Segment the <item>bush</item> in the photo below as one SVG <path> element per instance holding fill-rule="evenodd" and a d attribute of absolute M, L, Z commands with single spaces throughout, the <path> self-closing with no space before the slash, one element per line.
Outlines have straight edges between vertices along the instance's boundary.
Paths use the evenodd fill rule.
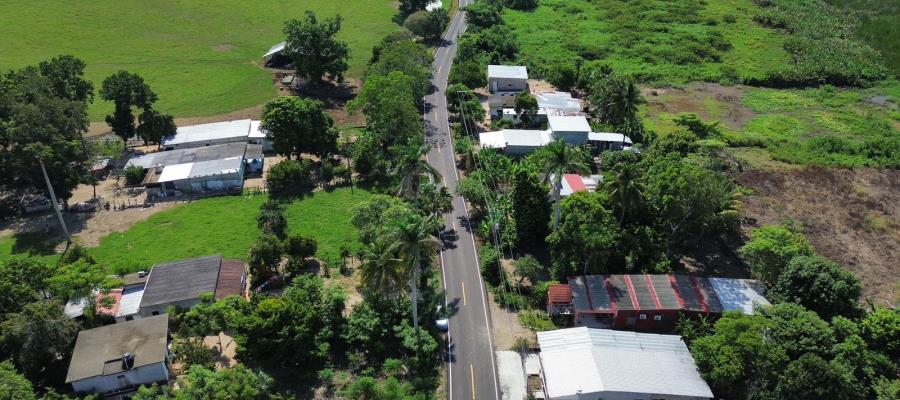
<path fill-rule="evenodd" d="M 144 177 L 144 168 L 134 165 L 125 168 L 124 173 L 125 180 L 127 185 L 137 185 L 141 183 Z"/>
<path fill-rule="evenodd" d="M 267 179 L 267 186 L 270 193 L 275 196 L 290 196 L 310 191 L 315 186 L 312 171 L 312 166 L 310 161 L 306 160 L 284 160 L 272 166 L 268 172 Z"/>
<path fill-rule="evenodd" d="M 487 63 L 479 60 L 460 60 L 458 57 L 456 62 L 452 65 L 449 79 L 450 83 L 460 83 L 471 89 L 482 88 L 487 86 L 487 80 L 485 71 Z"/>
<path fill-rule="evenodd" d="M 787 266 L 791 259 L 797 256 L 810 256 L 814 254 L 810 244 L 801 232 L 795 230 L 791 225 L 781 226 L 774 225 L 761 227 L 751 232 L 749 241 L 738 252 L 744 257 L 753 275 L 769 285 L 774 285 L 781 273 Z"/>
<path fill-rule="evenodd" d="M 501 281 L 500 276 L 500 254 L 496 247 L 490 245 L 486 245 L 481 248 L 480 254 L 481 268 L 482 275 L 488 283 L 494 286 L 499 285 Z"/>
<path fill-rule="evenodd" d="M 778 302 L 790 302 L 799 304 L 816 313 L 824 319 L 828 320 L 837 315 L 851 317 L 858 312 L 858 301 L 861 291 L 860 282 L 853 274 L 840 265 L 826 258 L 819 256 L 799 256 L 791 259 L 786 268 L 780 275 L 768 294 L 771 299 Z"/>
<path fill-rule="evenodd" d="M 544 331 L 555 330 L 557 328 L 551 319 L 545 312 L 533 310 L 526 310 L 519 313 L 518 318 L 523 327 L 536 331 Z"/>
<path fill-rule="evenodd" d="M 253 286 L 258 286 L 277 273 L 277 267 L 281 260 L 282 248 L 280 240 L 273 235 L 266 234 L 262 234 L 253 245 L 249 251 L 248 258 L 252 276 Z"/>

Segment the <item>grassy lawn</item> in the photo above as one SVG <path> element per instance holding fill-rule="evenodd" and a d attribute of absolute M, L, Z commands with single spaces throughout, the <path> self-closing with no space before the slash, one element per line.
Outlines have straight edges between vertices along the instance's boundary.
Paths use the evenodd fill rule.
<path fill-rule="evenodd" d="M 144 269 L 156 263 L 218 253 L 230 258 L 246 259 L 247 252 L 260 233 L 256 221 L 259 206 L 265 201 L 265 196 L 231 196 L 200 200 L 159 213 L 123 232 L 114 233 L 102 239 L 99 247 L 89 248 L 89 252 L 99 263 L 116 272 L 128 272 Z M 319 245 L 317 257 L 335 266 L 340 262 L 339 249 L 344 242 L 355 248 L 359 245 L 355 229 L 349 224 L 353 207 L 370 197 L 370 193 L 361 189 L 340 188 L 330 192 L 319 192 L 290 204 L 287 212 L 290 233 L 300 233 L 314 237 Z M 49 259 L 56 258 L 39 239 L 9 237 L 0 240 L 0 260 L 35 249 L 34 253 Z"/>
<path fill-rule="evenodd" d="M 345 20 L 339 37 L 349 43 L 351 51 L 349 76 L 360 77 L 370 56 L 372 46 L 397 27 L 391 18 L 397 13 L 394 0 L 306 0 L 277 0 L 262 2 L 231 0 L 194 1 L 190 0 L 103 0 L 81 1 L 48 0 L 36 2 L 23 1 L 5 2 L 0 8 L 0 38 L 0 70 L 25 66 L 62 54 L 73 54 L 87 62 L 87 76 L 98 88 L 105 77 L 121 69 L 139 73 L 159 95 L 158 109 L 181 117 L 220 114 L 261 104 L 277 94 L 269 73 L 257 66 L 261 56 L 272 45 L 283 40 L 282 29 L 284 20 L 302 17 L 305 10 L 314 10 L 320 18 L 341 14 Z M 100 120 L 113 109 L 111 104 L 96 100 L 89 111 L 92 120 Z"/>
<path fill-rule="evenodd" d="M 731 69 L 743 78 L 758 77 L 788 62 L 788 55 L 782 46 L 784 38 L 779 32 L 764 28 L 751 20 L 758 7 L 749 0 L 724 0 L 713 2 L 690 0 L 589 1 L 585 0 L 542 0 L 534 11 L 505 10 L 504 19 L 517 35 L 520 45 L 519 60 L 540 75 L 548 73 L 553 65 L 563 63 L 572 64 L 577 57 L 590 62 L 607 64 L 617 71 L 634 75 L 643 82 L 660 85 L 681 84 L 696 80 L 719 81 L 724 69 Z"/>

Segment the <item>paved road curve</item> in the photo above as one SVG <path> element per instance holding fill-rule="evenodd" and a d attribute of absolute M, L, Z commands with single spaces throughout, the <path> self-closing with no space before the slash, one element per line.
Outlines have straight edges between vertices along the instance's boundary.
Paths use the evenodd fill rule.
<path fill-rule="evenodd" d="M 457 312 L 451 316 L 448 340 L 448 397 L 452 400 L 477 400 L 500 399 L 495 368 L 486 293 L 480 275 L 474 239 L 465 226 L 468 216 L 466 205 L 461 197 L 455 195 L 453 201 L 454 211 L 445 215 L 446 230 L 455 230 L 459 238 L 441 252 L 442 272 L 449 308 Z M 431 81 L 436 90 L 425 98 L 426 102 L 425 124 L 428 129 L 426 140 L 434 146 L 426 158 L 442 175 L 442 183 L 453 193 L 459 178 L 455 164 L 449 127 L 445 93 L 449 72 L 456 50 L 456 39 L 465 29 L 464 13 L 458 12 L 451 21 L 444 37 L 444 44 L 436 49 Z M 460 0 L 461 7 L 475 0 Z"/>

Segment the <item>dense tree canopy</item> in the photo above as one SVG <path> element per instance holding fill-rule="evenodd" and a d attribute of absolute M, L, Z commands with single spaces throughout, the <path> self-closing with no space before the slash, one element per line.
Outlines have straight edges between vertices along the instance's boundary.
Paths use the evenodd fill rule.
<path fill-rule="evenodd" d="M 293 96 L 286 96 L 276 98 L 265 105 L 263 109 L 260 128 L 265 131 L 268 138 L 272 141 L 275 152 L 288 157 L 293 156 L 299 157 L 305 153 L 323 157 L 327 156 L 336 150 L 337 131 L 333 128 L 333 121 L 322 102 Z"/>
<path fill-rule="evenodd" d="M 348 68 L 349 48 L 346 42 L 337 40 L 335 36 L 340 31 L 343 20 L 340 15 L 319 22 L 314 12 L 306 10 L 305 19 L 291 19 L 285 22 L 284 31 L 286 38 L 286 50 L 294 62 L 297 74 L 315 83 L 320 83 L 325 77 L 339 82 L 343 81 L 343 75 Z"/>
<path fill-rule="evenodd" d="M 366 79 L 375 76 L 386 76 L 395 71 L 401 72 L 411 79 L 411 95 L 414 102 L 419 103 L 431 87 L 430 75 L 433 56 L 426 47 L 408 39 L 383 44 L 379 51 L 379 55 L 366 69 Z"/>
<path fill-rule="evenodd" d="M 11 361 L 28 376 L 33 378 L 41 378 L 49 375 L 47 371 L 64 371 L 79 329 L 78 324 L 64 313 L 63 307 L 59 302 L 42 300 L 25 305 L 20 312 L 6 315 L 5 319 L 0 325 L 0 353 L 7 355 Z"/>
<path fill-rule="evenodd" d="M 858 301 L 861 291 L 860 281 L 849 271 L 837 263 L 820 256 L 797 256 L 790 260 L 786 269 L 782 271 L 774 285 L 767 294 L 771 300 L 782 302 L 791 302 L 799 304 L 810 310 L 815 312 L 824 319 L 829 320 L 836 315 L 850 316 L 858 311 Z"/>
<path fill-rule="evenodd" d="M 114 114 L 106 116 L 106 121 L 116 135 L 120 137 L 125 143 L 131 138 L 138 136 L 146 143 L 160 144 L 162 138 L 175 133 L 176 128 L 172 116 L 161 114 L 153 109 L 153 104 L 157 101 L 158 97 L 140 75 L 121 70 L 103 80 L 100 92 L 101 99 L 113 102 L 115 106 Z M 133 107 L 143 110 L 138 120 L 141 125 L 135 126 L 135 117 L 133 113 Z"/>
<path fill-rule="evenodd" d="M 513 218 L 517 235 L 517 245 L 524 249 L 542 245 L 549 231 L 550 208 L 549 189 L 536 174 L 525 168 L 519 168 L 515 174 L 512 192 Z"/>
<path fill-rule="evenodd" d="M 350 103 L 350 110 L 359 110 L 365 115 L 368 129 L 373 134 L 373 138 L 380 148 L 387 149 L 396 144 L 404 143 L 411 138 L 420 136 L 423 131 L 421 114 L 414 97 L 415 80 L 402 72 L 397 71 L 384 75 L 376 75 L 367 77 L 359 96 Z"/>
<path fill-rule="evenodd" d="M 739 251 L 746 261 L 751 271 L 755 277 L 770 285 L 774 285 L 782 272 L 787 266 L 791 259 L 797 256 L 809 256 L 813 255 L 812 247 L 804 236 L 790 226 L 765 226 L 751 231 L 750 239 Z"/>
<path fill-rule="evenodd" d="M 31 382 L 26 378 L 18 373 L 13 365 L 8 361 L 0 362 L 0 400 L 35 400 L 36 396 L 33 390 Z"/>
<path fill-rule="evenodd" d="M 616 249 L 620 234 L 614 216 L 603 207 L 600 193 L 579 192 L 563 200 L 559 226 L 546 238 L 554 261 L 554 278 L 565 281 L 570 275 L 584 273 L 606 273 L 610 272 L 608 263 Z"/>

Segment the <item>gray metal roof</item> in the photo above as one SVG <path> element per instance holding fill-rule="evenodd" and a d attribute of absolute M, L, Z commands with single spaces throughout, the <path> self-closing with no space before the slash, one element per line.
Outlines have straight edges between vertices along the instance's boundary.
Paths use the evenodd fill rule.
<path fill-rule="evenodd" d="M 237 157 L 243 157 L 248 143 L 227 143 L 224 144 L 156 152 L 133 157 L 128 161 L 127 165 L 136 165 L 146 169 L 157 166 L 164 166 L 199 162 Z"/>
<path fill-rule="evenodd" d="M 121 364 L 121 356 L 127 352 L 134 355 L 134 368 L 162 362 L 165 360 L 168 328 L 168 316 L 164 314 L 105 326 L 79 332 L 65 382 L 67 383 L 97 376 L 112 374 L 122 371 Z"/>
<path fill-rule="evenodd" d="M 142 307 L 171 303 L 198 298 L 201 293 L 215 291 L 220 266 L 222 259 L 219 255 L 182 260 L 154 266 L 149 275 L 147 283 L 140 305 Z"/>
<path fill-rule="evenodd" d="M 581 102 L 577 99 L 573 98 L 569 92 L 545 92 L 534 94 L 536 100 L 539 108 L 541 108 L 557 110 L 568 113 L 574 113 L 581 112 L 582 110 Z"/>
<path fill-rule="evenodd" d="M 234 157 L 229 159 L 213 160 L 193 163 L 189 176 L 191 178 L 195 178 L 227 174 L 236 173 L 241 167 L 243 161 L 243 157 Z"/>

